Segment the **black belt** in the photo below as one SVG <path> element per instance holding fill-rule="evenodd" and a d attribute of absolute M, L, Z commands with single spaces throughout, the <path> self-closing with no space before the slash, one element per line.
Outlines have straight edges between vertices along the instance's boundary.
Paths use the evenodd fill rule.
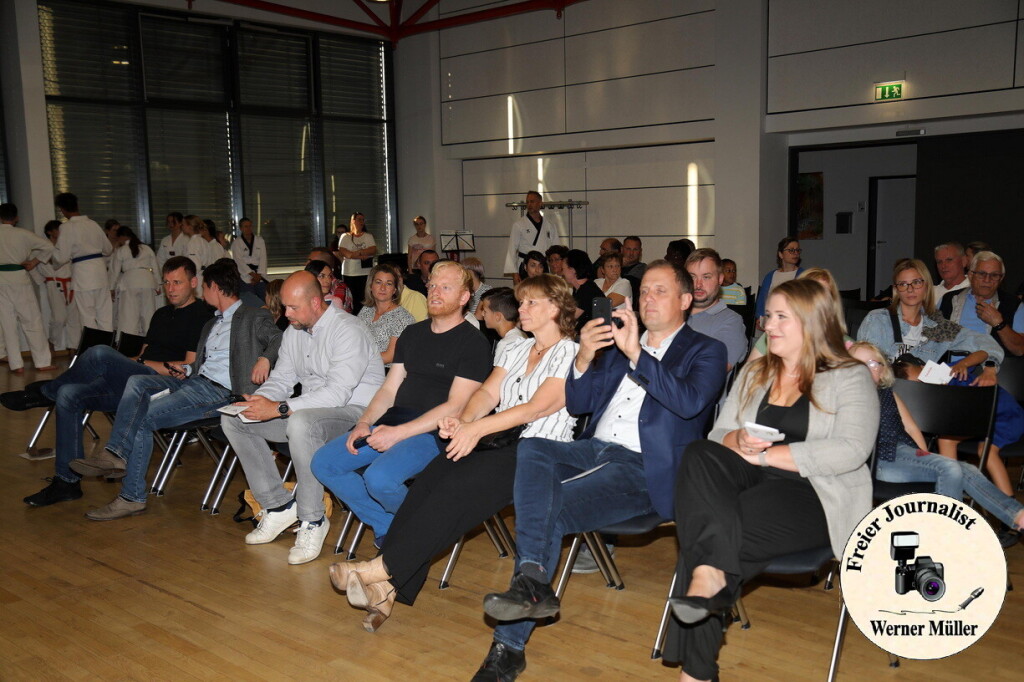
<path fill-rule="evenodd" d="M 218 382 L 202 374 L 197 374 L 198 377 L 219 388 L 230 394 L 231 390 Z"/>

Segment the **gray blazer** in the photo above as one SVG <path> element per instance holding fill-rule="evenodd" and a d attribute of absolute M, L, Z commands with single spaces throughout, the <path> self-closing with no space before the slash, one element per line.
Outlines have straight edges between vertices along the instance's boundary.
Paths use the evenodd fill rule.
<path fill-rule="evenodd" d="M 231 390 L 236 393 L 252 394 L 259 387 L 251 382 L 252 369 L 259 357 L 266 357 L 270 362 L 272 368 L 276 362 L 281 342 L 282 333 L 276 326 L 269 312 L 264 309 L 247 306 L 243 304 L 235 312 L 231 321 L 229 369 L 231 380 Z M 192 365 L 192 374 L 196 374 L 205 360 L 206 342 L 214 324 L 218 318 L 214 317 L 203 327 L 197 348 L 196 358 Z"/>
<path fill-rule="evenodd" d="M 847 541 L 856 525 L 872 509 L 872 481 L 867 462 L 876 440 L 880 411 L 876 388 L 866 365 L 840 368 L 817 374 L 812 389 L 814 397 L 823 410 L 810 406 L 807 440 L 789 445 L 800 475 L 808 479 L 820 499 L 827 520 L 831 544 L 836 557 L 840 557 Z M 748 364 L 740 374 L 709 436 L 710 440 L 721 443 L 727 433 L 743 426 L 746 421 L 756 422 L 756 412 L 767 389 L 757 390 L 743 410 L 739 411 L 745 384 L 750 375 Z"/>

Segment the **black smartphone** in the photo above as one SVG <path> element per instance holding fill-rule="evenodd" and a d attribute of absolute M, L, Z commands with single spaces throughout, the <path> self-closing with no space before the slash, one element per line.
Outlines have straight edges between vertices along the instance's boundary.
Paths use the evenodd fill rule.
<path fill-rule="evenodd" d="M 183 378 L 186 376 L 184 372 L 173 366 L 168 362 L 164 362 L 163 365 L 168 371 L 170 375 L 175 378 Z"/>
<path fill-rule="evenodd" d="M 622 328 L 623 324 L 622 320 L 612 317 L 612 307 L 610 298 L 601 296 L 592 299 L 591 310 L 591 318 L 594 319 L 604 318 L 604 324 L 610 325 L 615 324 L 618 328 Z"/>
<path fill-rule="evenodd" d="M 358 450 L 367 445 L 367 440 L 368 436 L 364 436 L 357 439 L 353 442 L 353 448 Z"/>

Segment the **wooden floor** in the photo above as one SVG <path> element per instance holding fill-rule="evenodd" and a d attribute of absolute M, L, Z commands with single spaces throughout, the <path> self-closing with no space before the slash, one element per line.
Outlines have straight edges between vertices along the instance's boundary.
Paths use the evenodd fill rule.
<path fill-rule="evenodd" d="M 469 539 L 448 590 L 437 590 L 443 559 L 432 567 L 431 580 L 414 608 L 398 605 L 390 621 L 375 635 L 362 631 L 359 613 L 332 589 L 328 578 L 329 552 L 310 564 L 291 568 L 285 561 L 291 542 L 285 537 L 270 545 L 249 547 L 242 541 L 247 529 L 231 520 L 232 507 L 214 518 L 198 510 L 213 465 L 197 445 L 187 449 L 165 497 L 151 499 L 145 515 L 108 523 L 88 522 L 82 513 L 115 497 L 117 485 L 94 479 L 85 481 L 83 499 L 34 510 L 20 500 L 43 487 L 53 472 L 53 460 L 33 462 L 17 457 L 40 413 L 13 413 L 0 408 L 0 544 L 5 548 L 0 568 L 0 680 L 469 680 L 486 653 L 492 634 L 480 610 L 482 595 L 507 585 L 513 563 L 498 557 L 484 534 Z M 674 535 L 667 528 L 652 538 L 618 547 L 616 558 L 627 587 L 622 591 L 607 590 L 598 574 L 573 576 L 567 588 L 560 623 L 535 631 L 523 680 L 674 680 L 679 671 L 648 658 L 674 562 Z M 751 630 L 730 629 L 720 660 L 724 680 L 820 680 L 825 678 L 838 611 L 838 591 L 775 584 L 756 586 L 744 600 L 753 623 Z M 1002 613 L 990 632 L 968 651 L 941 661 L 905 661 L 898 669 L 851 624 L 841 656 L 840 680 L 1020 680 L 1024 653 L 1024 588 L 1008 594 Z M 1024 586 L 1024 546 L 1007 552 L 1014 583 Z M 16 378 L 0 364 L 0 392 L 36 379 L 32 370 Z M 238 474 L 227 499 L 234 500 L 244 483 Z M 333 547 L 340 521 L 337 512 L 329 541 Z M 360 549 L 364 558 L 373 547 L 366 539 Z M 102 438 L 109 430 L 102 418 L 97 419 Z M 52 445 L 52 425 L 41 442 Z"/>

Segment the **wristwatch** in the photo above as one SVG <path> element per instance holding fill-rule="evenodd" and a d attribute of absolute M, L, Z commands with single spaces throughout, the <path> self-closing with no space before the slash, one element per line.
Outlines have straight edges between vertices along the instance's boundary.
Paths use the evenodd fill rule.
<path fill-rule="evenodd" d="M 1000 323 L 1001 324 L 996 325 L 991 328 L 992 332 L 998 332 L 1000 331 L 1007 326 L 1005 319 Z"/>
<path fill-rule="evenodd" d="M 990 360 L 985 360 L 983 363 L 983 367 L 988 368 L 997 368 L 998 364 L 993 360 L 989 359 Z"/>
<path fill-rule="evenodd" d="M 286 401 L 281 401 L 278 406 L 278 411 L 281 418 L 288 418 L 289 407 Z"/>

